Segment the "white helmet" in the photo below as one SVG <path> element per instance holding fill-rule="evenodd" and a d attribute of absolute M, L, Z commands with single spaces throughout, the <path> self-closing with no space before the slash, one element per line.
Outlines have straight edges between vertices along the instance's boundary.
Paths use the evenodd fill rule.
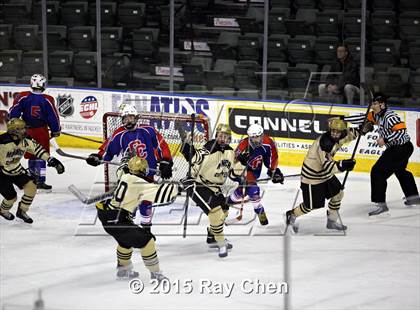
<path fill-rule="evenodd" d="M 121 112 L 121 117 L 123 125 L 127 130 L 131 130 L 135 128 L 138 120 L 138 116 L 137 118 L 138 113 L 134 105 L 130 104 L 122 104 L 120 108 Z M 135 116 L 135 118 L 127 119 L 125 117 L 130 115 Z"/>
<path fill-rule="evenodd" d="M 135 115 L 135 117 L 138 113 L 134 105 L 130 104 L 123 104 L 120 109 L 121 111 L 121 117 L 123 117 L 127 115 Z"/>
<path fill-rule="evenodd" d="M 41 90 L 41 91 L 45 90 L 46 84 L 46 79 L 43 75 L 39 74 L 33 74 L 30 81 L 31 88 L 37 90 Z"/>
<path fill-rule="evenodd" d="M 264 131 L 262 126 L 259 124 L 255 123 L 255 124 L 250 125 L 247 131 L 247 135 L 250 137 L 257 137 L 262 136 Z"/>

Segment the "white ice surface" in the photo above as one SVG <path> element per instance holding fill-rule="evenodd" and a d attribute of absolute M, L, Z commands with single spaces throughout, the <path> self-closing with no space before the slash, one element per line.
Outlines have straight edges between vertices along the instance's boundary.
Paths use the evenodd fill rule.
<path fill-rule="evenodd" d="M 102 185 L 91 186 L 102 179 L 102 167 L 91 167 L 81 160 L 58 157 L 66 166 L 66 173 L 58 176 L 53 168 L 48 170 L 48 183 L 53 184 L 53 193 L 38 193 L 29 212 L 35 222 L 31 225 L 15 221 L 9 223 L 0 217 L 0 308 L 5 309 L 32 309 L 38 289 L 42 289 L 42 296 L 46 309 L 277 309 L 283 309 L 285 294 L 246 294 L 239 289 L 243 280 L 250 279 L 264 283 L 285 281 L 284 270 L 284 213 L 292 206 L 299 183 L 299 179 L 287 180 L 285 185 L 262 185 L 265 192 L 263 200 L 270 223 L 268 227 L 262 227 L 256 222 L 252 222 L 253 213 L 251 204 L 245 204 L 244 221 L 247 225 L 228 226 L 225 230 L 234 247 L 226 259 L 219 259 L 216 252 L 209 251 L 205 243 L 206 216 L 201 219 L 198 207 L 190 206 L 188 238 L 182 239 L 182 211 L 170 210 L 183 208 L 182 197 L 174 206 L 156 209 L 154 231 L 157 236 L 158 253 L 162 269 L 172 282 L 192 280 L 193 292 L 176 294 L 174 286 L 169 294 L 151 294 L 151 286 L 148 282 L 149 276 L 137 251 L 133 252 L 133 263 L 146 287 L 140 295 L 131 293 L 127 282 L 115 281 L 115 241 L 105 234 L 99 224 L 95 222 L 95 210 L 93 206 L 83 206 L 66 188 L 72 183 L 87 195 L 101 193 Z M 347 183 L 341 214 L 344 222 L 349 228 L 346 237 L 339 234 L 329 235 L 325 228 L 325 209 L 316 211 L 299 219 L 301 233 L 290 237 L 290 259 L 289 300 L 291 309 L 323 309 L 420 310 L 420 208 L 405 208 L 402 201 L 403 194 L 395 177 L 390 178 L 387 195 L 392 217 L 374 220 L 368 219 L 370 192 L 369 175 L 361 173 L 351 173 Z M 213 283 L 234 284 L 233 294 L 227 298 L 222 294 L 200 293 L 200 279 L 210 279 Z M 72 153 L 89 154 L 90 150 L 68 149 Z M 298 168 L 284 168 L 285 173 L 299 173 Z"/>

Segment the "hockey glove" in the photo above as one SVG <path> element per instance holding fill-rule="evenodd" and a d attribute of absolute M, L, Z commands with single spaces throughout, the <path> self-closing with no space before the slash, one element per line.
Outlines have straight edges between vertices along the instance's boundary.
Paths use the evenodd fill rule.
<path fill-rule="evenodd" d="M 356 161 L 352 159 L 348 159 L 344 160 L 340 160 L 337 164 L 338 169 L 342 172 L 347 171 L 352 171 L 356 163 Z"/>
<path fill-rule="evenodd" d="M 247 152 L 243 152 L 245 153 L 241 153 L 237 156 L 237 160 L 244 166 L 247 166 L 249 160 L 250 154 Z"/>
<path fill-rule="evenodd" d="M 274 170 L 268 170 L 268 175 L 272 180 L 273 183 L 279 183 L 283 184 L 284 182 L 284 176 L 279 168 L 277 168 L 273 171 Z"/>
<path fill-rule="evenodd" d="M 54 167 L 57 171 L 58 174 L 60 174 L 64 173 L 65 169 L 62 163 L 57 159 L 53 157 L 50 157 L 47 162 L 47 165 L 50 167 Z"/>
<path fill-rule="evenodd" d="M 194 186 L 195 180 L 194 178 L 190 177 L 186 177 L 180 180 L 182 190 L 186 191 L 190 190 Z"/>
<path fill-rule="evenodd" d="M 164 179 L 170 179 L 172 176 L 172 170 L 173 162 L 171 161 L 162 160 L 159 164 L 160 176 Z"/>
<path fill-rule="evenodd" d="M 86 160 L 87 163 L 92 166 L 97 166 L 101 164 L 102 156 L 98 155 L 100 154 L 92 153 L 94 154 L 90 154 L 88 158 Z"/>
<path fill-rule="evenodd" d="M 51 138 L 59 137 L 61 133 L 59 132 L 51 132 Z"/>
<path fill-rule="evenodd" d="M 367 120 L 364 124 L 359 127 L 361 129 L 359 129 L 362 135 L 366 135 L 367 133 L 372 131 L 374 130 L 374 126 L 372 122 L 368 121 Z"/>

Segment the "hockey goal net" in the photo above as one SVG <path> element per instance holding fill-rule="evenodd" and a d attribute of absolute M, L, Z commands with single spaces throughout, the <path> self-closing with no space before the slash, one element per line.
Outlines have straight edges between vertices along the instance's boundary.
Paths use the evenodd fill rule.
<path fill-rule="evenodd" d="M 173 167 L 173 175 L 172 180 L 177 181 L 186 176 L 188 171 L 188 163 L 179 151 L 183 142 L 181 136 L 182 132 L 187 133 L 191 132 L 191 127 L 193 123 L 191 116 L 182 114 L 164 113 L 142 112 L 139 115 L 138 125 L 143 124 L 152 126 L 157 129 L 164 138 L 168 145 L 172 155 L 174 164 Z M 194 119 L 194 147 L 198 148 L 202 146 L 208 141 L 210 136 L 209 127 L 209 119 L 201 115 L 197 115 Z M 104 140 L 110 138 L 116 129 L 123 125 L 119 113 L 109 112 L 103 115 L 103 134 Z M 105 187 L 107 191 L 117 180 L 116 171 L 119 166 L 104 164 L 105 174 Z M 114 158 L 113 161 L 119 162 L 121 155 L 118 159 Z"/>

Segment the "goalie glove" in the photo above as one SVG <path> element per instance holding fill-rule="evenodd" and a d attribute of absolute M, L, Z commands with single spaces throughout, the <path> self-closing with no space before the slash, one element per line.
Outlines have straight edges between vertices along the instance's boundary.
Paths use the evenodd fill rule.
<path fill-rule="evenodd" d="M 341 160 L 337 162 L 337 166 L 338 168 L 341 172 L 348 171 L 352 171 L 356 163 L 356 161 L 352 159 L 347 159 L 345 160 Z"/>
<path fill-rule="evenodd" d="M 267 175 L 271 178 L 273 183 L 279 183 L 283 184 L 284 182 L 284 176 L 279 168 L 277 168 L 273 171 L 274 170 L 268 170 Z"/>
<path fill-rule="evenodd" d="M 169 161 L 163 160 L 161 162 L 160 160 L 159 166 L 160 176 L 164 179 L 170 179 L 172 176 L 172 168 L 173 164 L 172 160 Z"/>
<path fill-rule="evenodd" d="M 47 162 L 47 165 L 50 167 L 54 167 L 57 171 L 58 174 L 60 174 L 64 173 L 65 169 L 63 164 L 57 159 L 53 157 L 50 157 Z"/>
<path fill-rule="evenodd" d="M 94 154 L 90 154 L 86 160 L 87 163 L 92 166 L 97 166 L 101 164 L 102 156 L 98 155 L 100 154 L 92 153 Z"/>

